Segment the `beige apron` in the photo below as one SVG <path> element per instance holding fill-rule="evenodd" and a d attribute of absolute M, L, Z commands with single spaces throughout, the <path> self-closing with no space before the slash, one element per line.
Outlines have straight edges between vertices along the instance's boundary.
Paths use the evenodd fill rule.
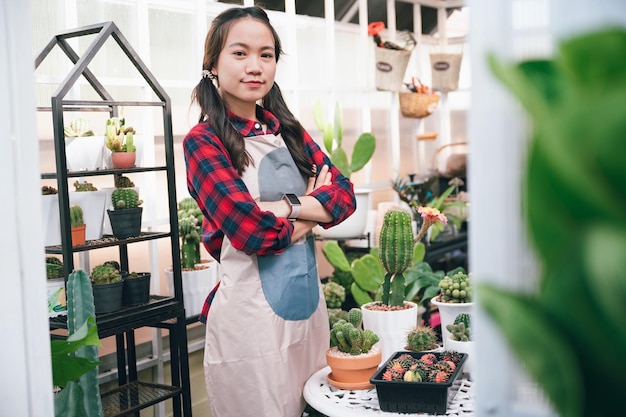
<path fill-rule="evenodd" d="M 317 271 L 313 236 L 291 244 L 283 254 L 270 256 L 247 255 L 233 248 L 228 239 L 224 238 L 221 254 L 221 284 L 214 298 L 207 318 L 204 360 L 205 374 L 211 417 L 300 417 L 304 408 L 302 393 L 304 384 L 311 375 L 326 365 L 324 355 L 329 343 L 329 326 L 326 307 Z M 253 160 L 244 173 L 243 180 L 256 201 L 277 201 L 286 193 L 305 194 L 305 183 L 281 137 L 273 134 L 246 138 L 246 148 Z"/>

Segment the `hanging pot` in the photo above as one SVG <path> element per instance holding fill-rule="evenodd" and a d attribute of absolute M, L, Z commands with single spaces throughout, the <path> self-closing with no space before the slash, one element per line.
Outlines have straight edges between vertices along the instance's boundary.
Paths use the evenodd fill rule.
<path fill-rule="evenodd" d="M 137 208 L 117 210 L 107 210 L 111 225 L 113 234 L 116 238 L 121 239 L 138 236 L 141 234 L 141 223 L 143 207 L 137 207 Z"/>

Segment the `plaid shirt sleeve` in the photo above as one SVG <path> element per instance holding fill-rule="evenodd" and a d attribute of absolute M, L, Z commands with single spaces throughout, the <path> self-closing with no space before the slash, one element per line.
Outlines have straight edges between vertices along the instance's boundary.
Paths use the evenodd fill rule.
<path fill-rule="evenodd" d="M 353 189 L 353 185 L 348 178 L 343 175 L 331 162 L 329 158 L 305 130 L 304 136 L 306 153 L 307 152 L 319 169 L 324 165 L 329 166 L 331 172 L 332 184 L 321 187 L 309 194 L 317 199 L 331 215 L 333 220 L 327 223 L 320 223 L 321 226 L 326 229 L 341 222 L 351 215 L 356 210 L 356 202 Z"/>
<path fill-rule="evenodd" d="M 219 260 L 223 237 L 228 236 L 234 248 L 248 254 L 268 255 L 282 253 L 290 243 L 293 227 L 287 218 L 279 218 L 269 212 L 262 211 L 249 193 L 244 183 L 233 166 L 225 148 L 221 142 L 213 133 L 207 124 L 199 124 L 188 133 L 183 142 L 183 147 L 186 165 L 188 191 L 197 202 L 205 217 L 203 224 L 203 241 L 207 249 L 215 259 Z"/>

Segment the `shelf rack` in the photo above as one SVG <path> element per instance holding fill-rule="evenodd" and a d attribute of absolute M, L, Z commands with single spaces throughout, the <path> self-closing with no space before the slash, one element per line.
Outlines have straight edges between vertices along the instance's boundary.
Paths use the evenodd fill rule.
<path fill-rule="evenodd" d="M 148 303 L 140 306 L 126 307 L 116 312 L 96 315 L 99 337 L 115 336 L 119 388 L 101 394 L 104 415 L 109 417 L 133 414 L 138 416 L 140 410 L 172 398 L 174 416 L 192 417 L 185 311 L 183 303 L 182 278 L 179 249 L 176 189 L 175 184 L 171 102 L 169 97 L 113 22 L 105 22 L 62 32 L 54 36 L 37 56 L 35 60 L 36 69 L 56 46 L 69 58 L 73 66 L 52 96 L 50 107 L 38 107 L 38 111 L 50 111 L 52 115 L 56 169 L 54 173 L 41 173 L 41 179 L 56 179 L 57 183 L 61 231 L 61 245 L 45 247 L 46 253 L 62 255 L 66 280 L 70 272 L 74 270 L 73 254 L 111 246 L 118 246 L 121 268 L 128 271 L 128 246 L 138 242 L 166 238 L 170 238 L 174 283 L 174 296 L 151 295 Z M 71 239 L 71 227 L 69 215 L 69 200 L 68 179 L 76 177 L 105 176 L 119 176 L 128 173 L 143 173 L 157 171 L 165 172 L 167 177 L 169 220 L 170 232 L 142 232 L 140 236 L 126 239 L 117 239 L 111 236 L 88 241 L 84 245 L 73 247 Z M 120 106 L 136 107 L 147 106 L 162 108 L 165 152 L 165 165 L 124 169 L 100 169 L 92 171 L 68 172 L 66 159 L 64 125 L 64 113 L 83 111 L 108 112 L 110 117 L 118 116 Z M 155 101 L 116 101 L 88 67 L 108 39 L 113 39 L 159 100 Z M 170 335 L 172 385 L 164 385 L 138 381 L 134 331 L 142 327 L 168 328 Z M 101 100 L 79 100 L 65 98 L 81 76 L 85 78 Z M 93 39 L 81 57 L 71 46 L 69 40 L 92 35 Z M 50 330 L 67 329 L 66 316 L 50 318 Z"/>

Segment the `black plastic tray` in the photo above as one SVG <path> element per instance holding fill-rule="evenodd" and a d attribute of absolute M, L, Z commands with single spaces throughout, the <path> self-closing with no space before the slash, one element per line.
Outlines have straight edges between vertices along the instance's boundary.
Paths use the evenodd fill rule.
<path fill-rule="evenodd" d="M 387 412 L 414 413 L 445 414 L 449 405 L 453 400 L 462 383 L 462 370 L 468 355 L 464 353 L 454 372 L 446 383 L 390 381 L 383 380 L 382 376 L 388 363 L 402 354 L 409 354 L 417 359 L 428 353 L 434 353 L 440 359 L 442 352 L 422 352 L 400 351 L 394 353 L 378 370 L 369 380 L 376 388 L 380 409 Z"/>

